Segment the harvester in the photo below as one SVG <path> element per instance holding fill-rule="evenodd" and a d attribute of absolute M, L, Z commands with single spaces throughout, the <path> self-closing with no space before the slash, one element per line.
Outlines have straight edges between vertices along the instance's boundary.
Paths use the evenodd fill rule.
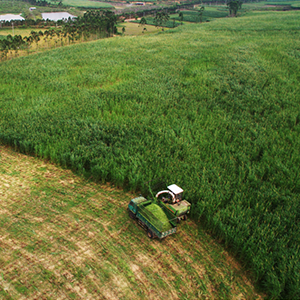
<path fill-rule="evenodd" d="M 137 220 L 138 224 L 146 230 L 149 238 L 153 238 L 157 237 L 161 239 L 176 232 L 177 224 L 182 220 L 186 220 L 190 210 L 191 204 L 187 201 L 182 199 L 183 191 L 180 187 L 175 184 L 169 185 L 167 190 L 163 190 L 157 193 L 155 199 L 150 188 L 150 191 L 153 196 L 148 200 L 142 196 L 132 199 L 128 205 L 129 216 L 133 219 Z"/>
<path fill-rule="evenodd" d="M 168 186 L 166 190 L 159 191 L 156 195 L 156 197 L 158 200 L 159 205 L 166 210 L 170 211 L 176 218 L 178 223 L 182 220 L 186 220 L 188 215 L 190 211 L 191 203 L 190 203 L 186 200 L 182 200 L 183 196 L 183 189 L 176 185 L 177 184 L 173 184 Z"/>

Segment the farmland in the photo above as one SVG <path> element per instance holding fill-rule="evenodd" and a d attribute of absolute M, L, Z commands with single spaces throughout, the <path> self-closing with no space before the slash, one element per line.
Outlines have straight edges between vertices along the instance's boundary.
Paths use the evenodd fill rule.
<path fill-rule="evenodd" d="M 203 12 L 202 21 L 204 22 L 213 20 L 217 18 L 223 18 L 227 16 L 228 16 L 228 11 L 225 6 L 217 6 L 213 7 L 205 6 L 205 10 Z M 182 11 L 183 15 L 183 21 L 190 22 L 199 22 L 199 15 L 198 11 L 194 10 L 190 11 L 188 10 L 184 10 L 186 11 Z M 171 18 L 175 18 L 178 22 L 180 19 L 177 13 L 176 15 L 171 15 Z"/>
<path fill-rule="evenodd" d="M 203 24 L 189 24 L 156 34 L 138 37 L 120 37 L 55 50 L 1 63 L 0 106 L 0 140 L 24 153 L 33 154 L 80 173 L 97 182 L 110 182 L 127 190 L 139 192 L 142 188 L 142 183 L 157 177 L 164 177 L 167 182 L 176 183 L 186 190 L 187 199 L 193 203 L 193 219 L 233 252 L 269 295 L 274 297 L 299 298 L 299 253 L 300 249 L 299 198 L 300 187 L 299 170 L 300 155 L 299 68 L 299 12 L 254 12 L 242 18 L 226 18 Z"/>
<path fill-rule="evenodd" d="M 113 8 L 113 6 L 112 5 L 108 3 L 104 3 L 99 1 L 78 0 L 62 0 L 63 5 L 68 6 L 80 7 L 89 8 Z"/>
<path fill-rule="evenodd" d="M 114 188 L 109 184 L 100 185 L 84 180 L 68 171 L 41 160 L 16 153 L 10 149 L 0 146 L 0 197 L 1 201 L 0 218 L 0 299 L 166 299 L 198 299 L 243 298 L 260 299 L 241 267 L 222 247 L 190 221 L 182 224 L 177 233 L 161 242 L 157 240 L 150 241 L 143 230 L 129 218 L 126 206 L 134 195 Z"/>

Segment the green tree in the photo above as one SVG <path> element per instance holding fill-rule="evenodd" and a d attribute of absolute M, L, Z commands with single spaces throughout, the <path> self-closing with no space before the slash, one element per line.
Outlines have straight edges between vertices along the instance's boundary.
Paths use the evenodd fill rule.
<path fill-rule="evenodd" d="M 200 22 L 201 23 L 202 23 L 202 19 L 203 13 L 205 9 L 205 7 L 203 6 L 201 6 L 198 13 L 199 18 Z"/>
<path fill-rule="evenodd" d="M 227 3 L 227 7 L 229 10 L 229 15 L 232 16 L 236 16 L 239 9 L 240 10 L 242 6 L 242 4 L 243 2 L 239 0 L 232 0 Z"/>
<path fill-rule="evenodd" d="M 142 26 L 146 24 L 147 24 L 146 18 L 144 17 L 142 17 L 139 23 L 140 25 L 138 26 Z"/>
<path fill-rule="evenodd" d="M 172 18 L 173 24 L 173 29 L 175 26 L 175 18 Z"/>
<path fill-rule="evenodd" d="M 161 27 L 169 20 L 169 16 L 168 13 L 167 13 L 163 11 L 159 12 L 157 12 L 155 18 L 154 17 L 154 22 L 156 26 L 157 27 Z"/>
<path fill-rule="evenodd" d="M 182 24 L 183 20 L 183 12 L 180 11 L 179 14 L 179 19 L 181 22 L 181 26 L 183 23 Z"/>

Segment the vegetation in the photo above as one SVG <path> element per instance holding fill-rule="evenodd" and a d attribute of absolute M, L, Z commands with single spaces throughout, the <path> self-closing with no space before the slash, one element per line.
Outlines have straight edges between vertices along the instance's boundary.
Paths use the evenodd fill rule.
<path fill-rule="evenodd" d="M 142 17 L 145 19 L 146 23 L 146 24 L 158 27 L 171 28 L 173 28 L 178 26 L 181 24 L 178 22 L 174 21 L 174 18 L 170 19 L 171 18 L 166 18 L 164 19 L 159 16 L 160 17 L 150 17 L 146 16 L 148 17 Z M 133 21 L 130 22 L 134 23 L 139 23 L 140 25 L 140 20 L 137 20 Z"/>
<path fill-rule="evenodd" d="M 118 31 L 119 31 L 123 30 L 120 28 L 125 27 L 126 30 L 124 34 L 126 35 L 135 36 L 146 34 L 149 34 L 156 33 L 160 30 L 154 26 L 146 24 L 145 25 L 141 27 L 139 23 L 127 22 L 123 23 L 122 22 L 119 26 Z"/>
<path fill-rule="evenodd" d="M 201 19 L 203 22 L 212 20 L 218 18 L 223 18 L 228 16 L 228 10 L 222 7 L 213 7 L 205 6 L 203 12 L 202 10 L 202 15 Z M 194 22 L 199 22 L 200 20 L 200 10 L 185 10 L 176 15 L 171 15 L 171 18 L 175 18 L 177 21 Z"/>
<path fill-rule="evenodd" d="M 298 12 L 262 12 L 239 18 L 228 18 L 204 24 L 190 24 L 150 36 L 109 39 L 14 60 L 0 63 L 1 82 L 0 87 L 0 140 L 25 153 L 33 154 L 84 174 L 97 181 L 110 182 L 131 190 L 139 190 L 143 182 L 158 177 L 164 177 L 166 181 L 176 183 L 185 189 L 187 199 L 193 203 L 193 217 L 236 254 L 271 297 L 299 298 L 300 266 L 300 214 L 299 194 L 300 190 L 299 166 L 300 160 L 299 63 Z"/>
<path fill-rule="evenodd" d="M 0 146 L 0 195 L 1 199 L 0 218 L 0 264 L 1 268 L 0 285 L 0 296 L 1 300 L 16 299 L 132 299 L 184 299 L 215 298 L 219 299 L 244 297 L 254 299 L 262 299 L 255 292 L 245 273 L 241 272 L 241 267 L 224 249 L 202 230 L 198 230 L 193 221 L 188 221 L 181 225 L 176 234 L 162 240 L 149 240 L 144 230 L 129 218 L 126 208 L 129 202 L 135 195 L 114 188 L 109 184 L 101 185 L 86 181 L 67 170 L 63 170 L 41 160 L 19 154 Z"/>
<path fill-rule="evenodd" d="M 84 14 L 83 10 L 75 7 L 59 6 L 52 2 L 52 4 L 47 6 L 36 6 L 35 5 L 36 9 L 31 11 L 28 9 L 33 5 L 29 2 L 25 0 L 0 0 L 0 14 L 5 14 L 9 13 L 20 14 L 26 19 L 25 26 L 37 26 L 31 22 L 42 22 L 42 13 L 49 12 L 62 12 L 60 11 L 68 12 L 73 15 L 77 16 L 81 16 Z"/>
<path fill-rule="evenodd" d="M 109 8 L 113 8 L 113 6 L 111 4 L 98 1 L 82 0 L 62 0 L 62 4 L 66 6 L 70 6 L 87 8 L 91 9 L 92 8 L 103 8 L 107 9 Z"/>
<path fill-rule="evenodd" d="M 154 22 L 156 26 L 157 27 L 161 27 L 166 24 L 169 19 L 169 14 L 163 11 L 159 11 L 161 12 L 157 12 L 154 18 Z"/>
<path fill-rule="evenodd" d="M 84 14 L 83 17 L 79 17 L 73 20 L 69 19 L 68 22 L 56 22 L 60 25 L 59 28 L 51 28 L 47 30 L 37 32 L 32 30 L 29 36 L 21 37 L 19 34 L 13 37 L 9 35 L 4 39 L 0 40 L 0 51 L 2 52 L 1 59 L 7 59 L 8 50 L 12 50 L 25 49 L 29 50 L 34 42 L 36 43 L 36 48 L 38 51 L 38 43 L 43 37 L 44 44 L 48 44 L 48 49 L 51 40 L 55 41 L 55 48 L 59 42 L 61 46 L 64 44 L 69 44 L 79 40 L 87 40 L 93 34 L 96 39 L 109 37 L 118 32 L 116 26 L 117 18 L 113 12 L 107 10 L 105 11 L 89 11 Z M 21 24 L 27 21 L 19 21 L 20 25 Z"/>
<path fill-rule="evenodd" d="M 237 12 L 242 8 L 242 3 L 244 3 L 240 0 L 231 0 L 227 2 L 227 6 L 229 10 L 229 15 L 232 16 L 237 16 Z"/>

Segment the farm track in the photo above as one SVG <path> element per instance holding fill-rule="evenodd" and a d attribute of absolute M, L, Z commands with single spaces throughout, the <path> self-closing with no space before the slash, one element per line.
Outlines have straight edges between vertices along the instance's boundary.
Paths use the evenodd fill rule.
<path fill-rule="evenodd" d="M 22 155 L 5 146 L 0 146 L 0 299 L 226 299 L 248 299 L 263 298 L 257 294 L 238 263 L 214 240 L 196 227 L 192 221 L 181 224 L 177 234 L 161 241 L 148 239 L 144 231 L 128 217 L 126 207 L 133 195 L 108 185 L 102 185 L 87 181 L 75 175 L 70 171 L 33 157 Z"/>

